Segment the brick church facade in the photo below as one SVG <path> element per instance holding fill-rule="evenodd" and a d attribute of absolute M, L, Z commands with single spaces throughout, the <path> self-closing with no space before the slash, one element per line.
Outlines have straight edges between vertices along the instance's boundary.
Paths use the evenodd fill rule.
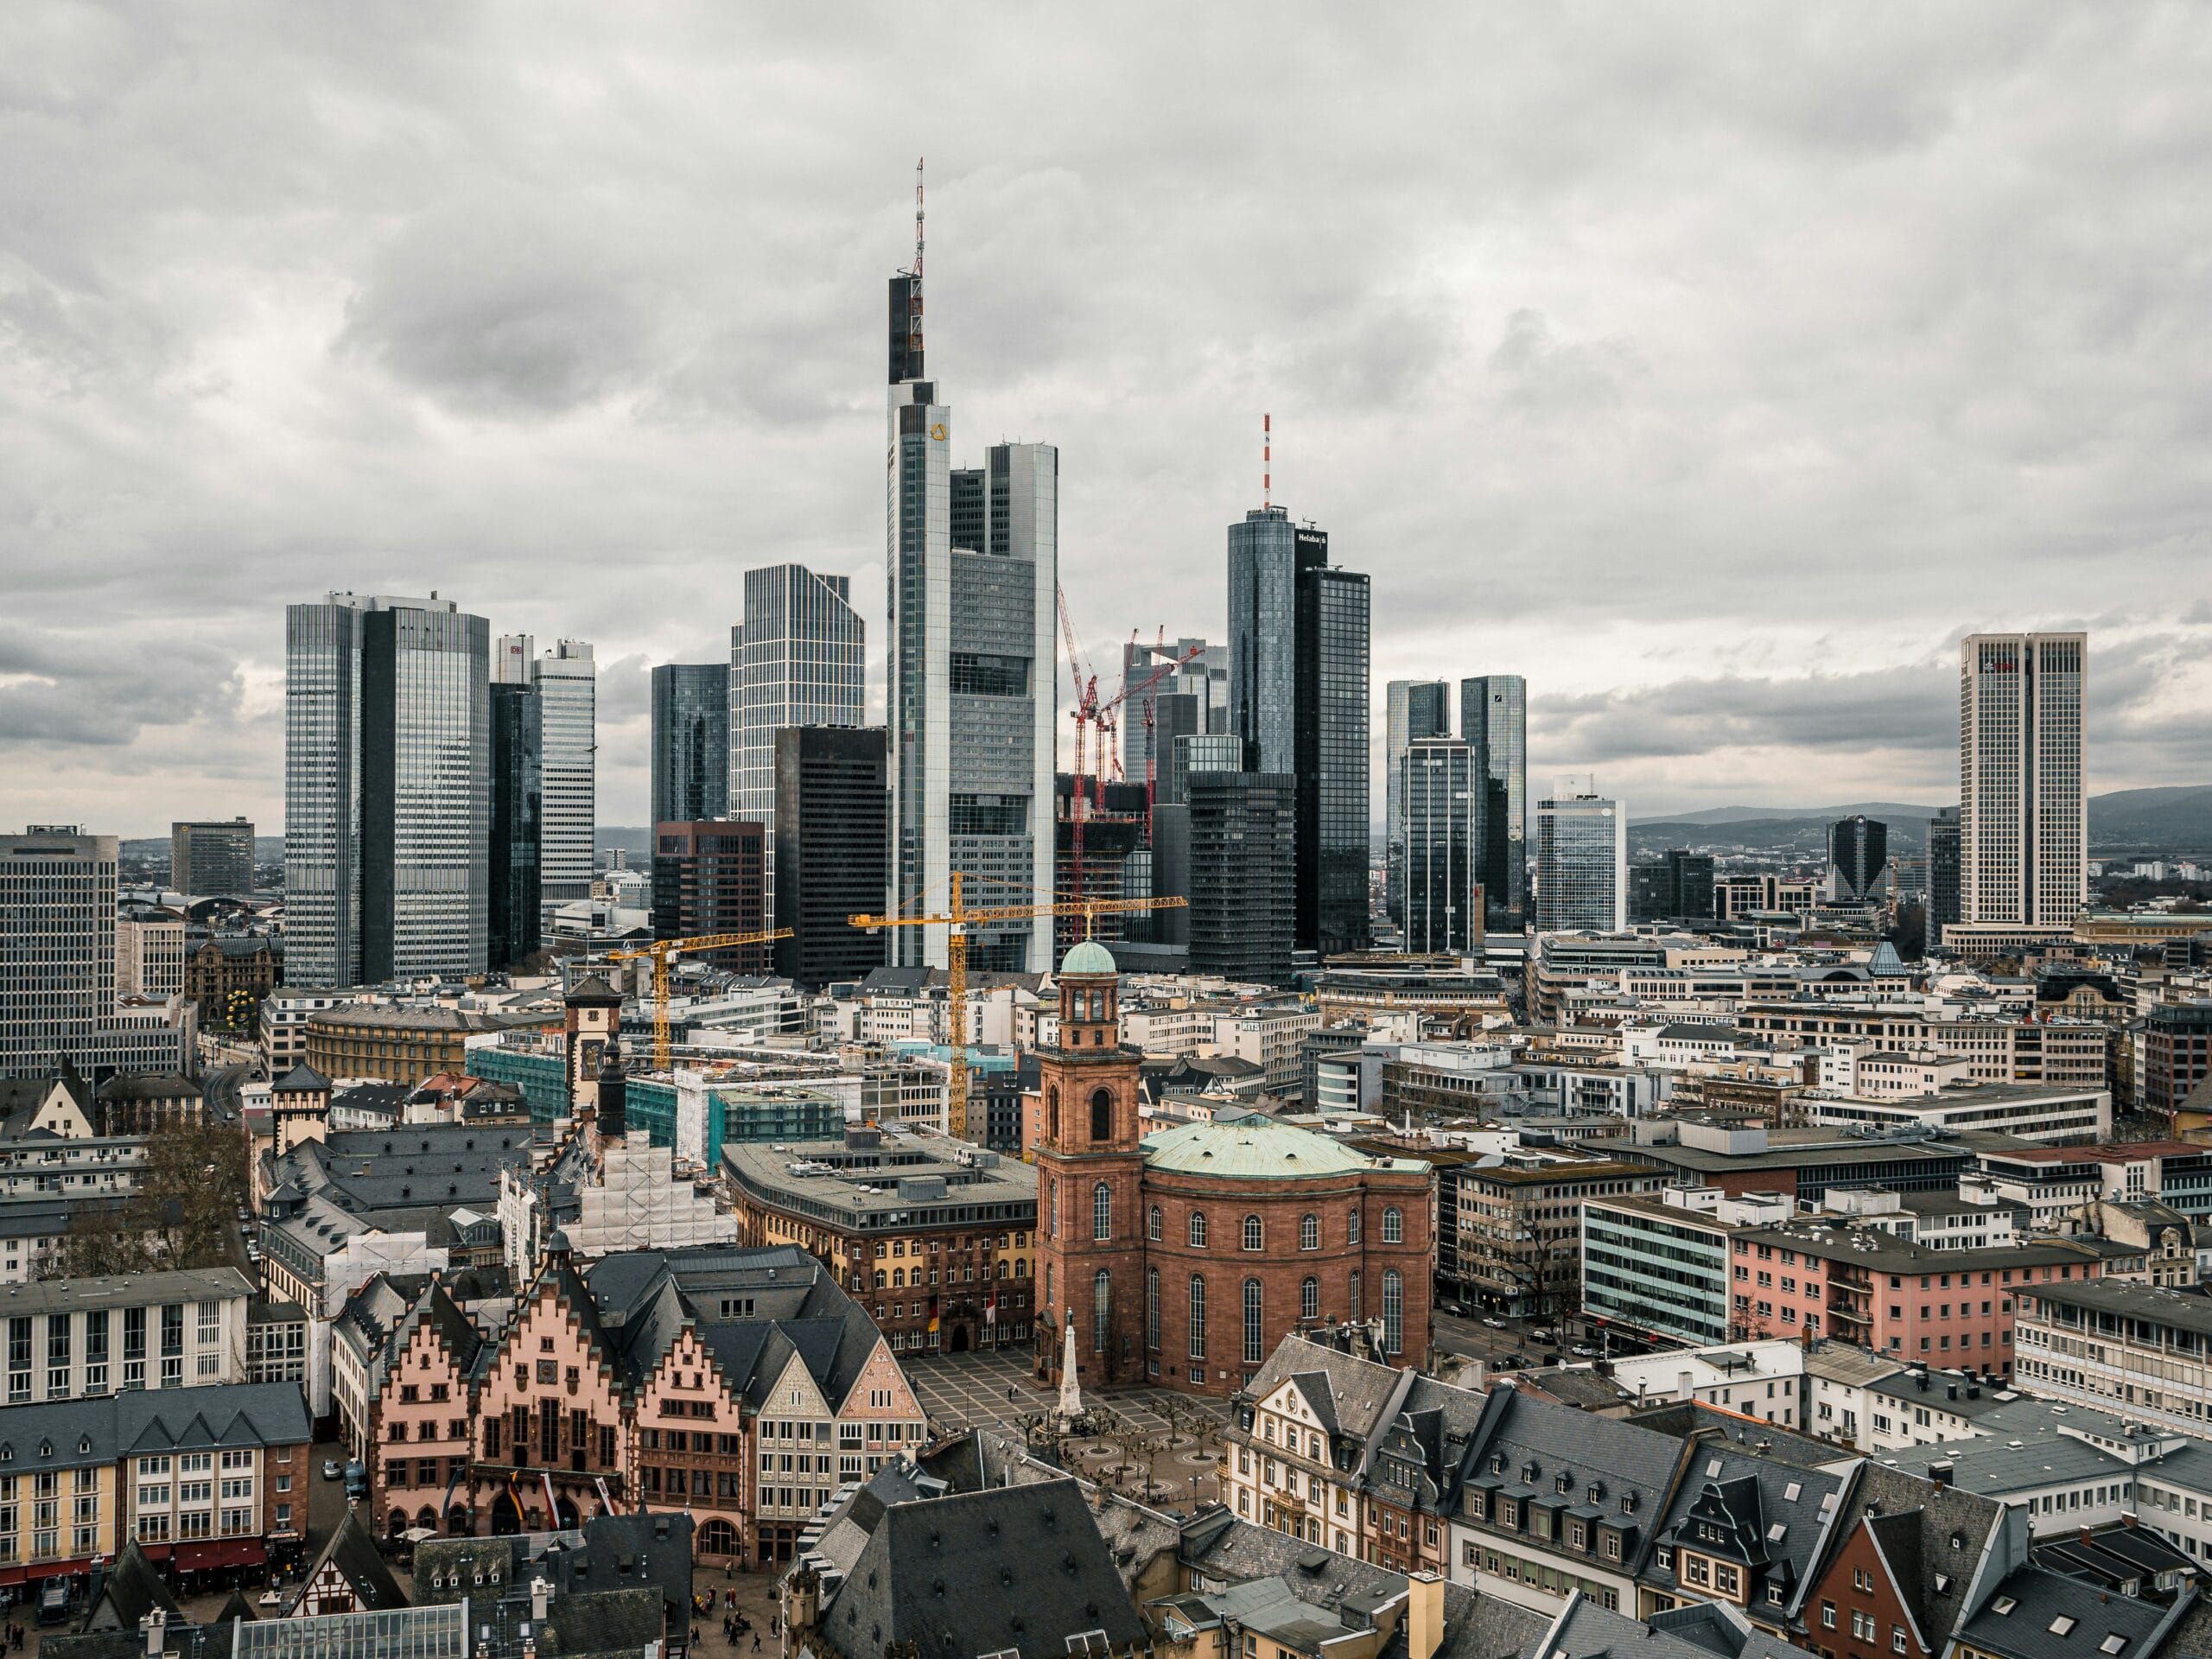
<path fill-rule="evenodd" d="M 1284 1335 L 1351 1323 L 1367 1325 L 1394 1363 L 1418 1366 L 1429 1357 L 1435 1189 L 1433 1168 L 1420 1160 L 1370 1157 L 1325 1136 L 1254 1114 L 1167 1129 L 1144 1141 L 1138 1113 L 1140 1052 L 1120 1044 L 1117 972 L 1107 950 L 1089 940 L 1070 950 L 1058 975 L 1059 1046 L 1040 1052 L 1038 1142 L 1040 1264 L 1034 1373 L 1040 1383 L 1059 1382 L 1067 1325 L 1075 1325 L 1077 1383 L 1087 1389 L 1148 1383 L 1223 1398 L 1246 1386 Z"/>

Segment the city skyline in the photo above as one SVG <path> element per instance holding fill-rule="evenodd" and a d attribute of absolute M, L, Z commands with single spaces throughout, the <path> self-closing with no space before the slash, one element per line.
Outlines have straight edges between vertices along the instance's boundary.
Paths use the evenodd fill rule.
<path fill-rule="evenodd" d="M 1332 530 L 1335 557 L 1373 577 L 1372 746 L 1389 679 L 1524 674 L 1532 774 L 1599 767 L 1638 818 L 1737 801 L 1948 800 L 1956 650 L 1974 631 L 2092 632 L 2088 788 L 2199 781 L 2212 766 L 2202 642 L 2212 629 L 2212 578 L 2190 550 L 2212 480 L 2189 443 L 2203 296 L 2126 274 L 2183 267 L 2157 202 L 2184 162 L 2161 90 L 2189 60 L 2156 17 L 2031 23 L 1999 54 L 1966 19 L 1880 22 L 1840 48 L 1783 17 L 1758 21 L 1759 85 L 1729 70 L 1719 25 L 1643 20 L 1601 41 L 1456 18 L 1432 71 L 1392 44 L 1371 73 L 1241 40 L 1332 111 L 1292 135 L 1194 124 L 1231 42 L 1210 28 L 1166 76 L 1208 88 L 1137 148 L 1097 116 L 1160 67 L 1109 45 L 1076 98 L 1044 101 L 1015 85 L 1006 47 L 961 67 L 1020 94 L 936 114 L 920 136 L 887 107 L 800 108 L 776 80 L 797 60 L 843 67 L 854 86 L 950 59 L 925 30 L 861 39 L 754 38 L 744 24 L 677 12 L 613 73 L 588 22 L 532 42 L 546 78 L 464 88 L 441 64 L 503 43 L 362 24 L 344 46 L 271 27 L 219 41 L 179 20 L 162 54 L 111 60 L 90 37 L 35 49 L 88 119 L 23 116 L 54 163 L 16 186 L 32 212 L 0 423 L 16 461 L 0 548 L 16 603 L 0 651 L 0 731 L 22 817 L 157 836 L 173 817 L 281 817 L 282 635 L 270 593 L 465 591 L 504 627 L 598 646 L 601 823 L 645 822 L 650 668 L 721 658 L 742 569 L 785 558 L 880 591 L 874 379 L 883 253 L 905 234 L 913 151 L 931 153 L 931 331 L 974 445 L 1049 433 L 1065 459 L 1063 577 L 1084 646 L 1103 677 L 1129 632 L 1222 638 L 1217 529 L 1260 501 L 1260 413 L 1274 414 L 1275 498 Z M 202 115 L 270 77 L 302 90 L 251 143 Z M 1376 135 L 1411 96 L 1452 139 L 1402 168 Z M 359 143 L 314 112 L 315 94 L 391 111 L 391 127 Z M 1512 63 L 1502 107 L 1465 97 L 1451 60 Z M 1840 569 L 1912 603 L 1848 610 L 1818 603 Z M 1101 49 L 1071 21 L 1037 19 L 1020 50 Z M 1554 112 L 1584 106 L 1597 77 L 1610 118 L 1566 142 Z M 751 149 L 754 119 L 838 141 Z M 884 620 L 871 602 L 870 719 L 880 719 Z M 2088 213 L 2101 226 L 2086 264 L 2069 226 Z M 247 487 L 231 457 L 282 452 Z M 322 229 L 308 247 L 287 229 L 309 202 Z M 628 187 L 650 153 L 664 188 Z"/>

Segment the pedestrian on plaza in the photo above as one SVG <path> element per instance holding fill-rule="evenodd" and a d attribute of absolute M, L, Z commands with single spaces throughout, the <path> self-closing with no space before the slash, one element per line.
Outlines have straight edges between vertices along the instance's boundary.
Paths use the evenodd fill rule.
<path fill-rule="evenodd" d="M 757 1652 L 761 1651 L 761 1643 L 760 1632 L 756 1631 L 753 1634 L 752 1650 Z"/>

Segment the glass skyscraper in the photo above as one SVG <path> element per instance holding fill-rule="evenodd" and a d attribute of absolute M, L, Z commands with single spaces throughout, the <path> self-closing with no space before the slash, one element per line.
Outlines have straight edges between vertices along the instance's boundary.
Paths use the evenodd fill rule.
<path fill-rule="evenodd" d="M 1482 820 L 1484 842 L 1480 877 L 1484 892 L 1485 928 L 1494 931 L 1522 932 L 1529 923 L 1528 880 L 1526 743 L 1526 682 L 1518 675 L 1497 674 L 1462 679 L 1460 735 L 1474 751 L 1477 774 L 1483 785 Z"/>
<path fill-rule="evenodd" d="M 1849 903 L 1873 902 L 1878 897 L 1877 887 L 1889 866 L 1886 823 L 1859 814 L 1833 824 L 1830 834 L 1830 861 L 1836 898 Z"/>
<path fill-rule="evenodd" d="M 1940 943 L 1939 926 L 1961 922 L 1961 838 L 1959 810 L 1955 807 L 1939 808 L 1936 817 L 1929 821 L 1927 833 L 1928 888 L 1927 943 L 1931 948 Z"/>
<path fill-rule="evenodd" d="M 542 829 L 542 701 L 534 685 L 502 681 L 490 687 L 491 821 L 487 921 L 487 966 L 505 969 L 537 951 L 541 943 L 540 838 Z"/>
<path fill-rule="evenodd" d="M 864 720 L 865 671 L 864 623 L 850 601 L 849 576 L 820 575 L 797 563 L 785 563 L 744 573 L 744 620 L 732 629 L 728 691 L 728 817 L 761 824 L 768 836 L 765 892 L 776 892 L 773 838 L 777 790 L 776 734 L 781 728 L 807 726 L 856 727 Z"/>
<path fill-rule="evenodd" d="M 735 755 L 730 740 L 731 665 L 724 664 L 657 665 L 652 672 L 652 733 L 651 808 L 652 823 L 709 821 L 728 818 L 729 782 Z M 733 629 L 733 656 L 737 649 Z"/>
<path fill-rule="evenodd" d="M 1385 813 L 1386 870 L 1385 909 L 1395 924 L 1404 925 L 1404 863 L 1406 843 L 1402 767 L 1410 744 L 1418 739 L 1450 735 L 1449 685 L 1445 681 L 1391 681 L 1386 690 Z"/>
<path fill-rule="evenodd" d="M 1052 797 L 1057 709 L 1056 635 L 1058 450 L 1047 444 L 1001 444 L 987 450 L 983 467 L 955 474 L 950 466 L 950 410 L 924 373 L 917 279 L 904 273 L 892 279 L 890 384 L 887 454 L 887 720 L 891 734 L 891 909 L 914 909 L 945 904 L 954 868 L 964 874 L 969 904 L 1023 901 L 1053 887 Z M 979 969 L 1039 972 L 1051 967 L 1052 920 L 1047 917 L 979 928 L 968 939 L 968 961 Z M 888 945 L 895 964 L 942 966 L 947 960 L 944 928 L 892 929 Z"/>
<path fill-rule="evenodd" d="M 478 975 L 486 967 L 490 816 L 488 625 L 449 601 L 332 594 L 321 602 L 287 607 L 286 801 L 287 982 L 303 988 L 347 986 L 401 977 Z"/>
<path fill-rule="evenodd" d="M 1299 944 L 1323 957 L 1366 950 L 1370 939 L 1369 890 L 1370 838 L 1370 600 L 1368 575 L 1328 566 L 1325 533 L 1301 527 L 1299 536 L 1299 660 L 1296 754 L 1299 791 Z"/>
<path fill-rule="evenodd" d="M 541 698 L 543 720 L 543 784 L 540 849 L 543 912 L 562 903 L 589 898 L 595 864 L 596 791 L 595 665 L 590 644 L 563 639 L 533 663 L 533 680 Z"/>
<path fill-rule="evenodd" d="M 1465 957 L 1481 955 L 1483 923 L 1478 876 L 1480 792 L 1476 786 L 1472 750 L 1463 740 L 1426 735 L 1411 741 L 1402 760 L 1405 834 L 1402 906 L 1405 948 L 1408 952 L 1437 952 Z"/>
<path fill-rule="evenodd" d="M 1244 742 L 1245 770 L 1287 774 L 1295 767 L 1297 679 L 1297 535 L 1286 507 L 1273 506 L 1249 511 L 1244 519 L 1228 528 L 1228 581 L 1230 670 L 1228 697 L 1230 729 Z"/>
<path fill-rule="evenodd" d="M 1627 926 L 1626 817 L 1618 802 L 1592 793 L 1541 800 L 1537 804 L 1537 864 L 1535 925 L 1539 933 L 1575 931 L 1607 932 L 1624 931 Z"/>
<path fill-rule="evenodd" d="M 1124 700 L 1120 716 L 1124 775 L 1132 781 L 1143 779 L 1146 772 L 1147 736 L 1143 715 L 1146 695 L 1135 690 L 1166 664 L 1182 664 L 1161 675 L 1150 694 L 1155 702 L 1156 718 L 1151 749 L 1155 779 L 1165 775 L 1173 740 L 1163 733 L 1169 698 L 1180 699 L 1176 707 L 1177 734 L 1226 731 L 1229 647 L 1192 637 L 1164 643 L 1124 643 L 1122 681 Z"/>
<path fill-rule="evenodd" d="M 1227 532 L 1230 630 L 1229 726 L 1243 744 L 1245 770 L 1294 777 L 1297 792 L 1296 935 L 1298 948 L 1328 956 L 1364 949 L 1369 942 L 1368 867 L 1370 604 L 1367 576 L 1329 565 L 1326 532 L 1291 524 L 1287 509 L 1272 505 L 1251 511 Z"/>

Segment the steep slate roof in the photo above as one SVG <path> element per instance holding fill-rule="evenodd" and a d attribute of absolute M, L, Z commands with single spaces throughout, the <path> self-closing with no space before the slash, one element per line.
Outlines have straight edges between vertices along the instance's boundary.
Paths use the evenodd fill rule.
<path fill-rule="evenodd" d="M 349 1506 L 314 1565 L 305 1573 L 286 1611 L 286 1617 L 297 1616 L 302 1600 L 327 1564 L 349 1585 L 363 1609 L 379 1611 L 407 1607 L 411 1605 L 385 1560 L 358 1507 Z"/>
<path fill-rule="evenodd" d="M 330 1080 L 302 1060 L 272 1086 L 272 1093 L 311 1092 L 327 1091 L 331 1086 Z"/>
<path fill-rule="evenodd" d="M 871 1319 L 817 1259 L 792 1247 L 705 1246 L 685 1250 L 625 1252 L 602 1258 L 583 1269 L 583 1278 L 607 1352 L 616 1360 L 622 1385 L 632 1391 L 643 1385 L 684 1328 L 691 1328 L 721 1367 L 732 1390 L 760 1406 L 795 1355 L 834 1408 L 842 1406 L 882 1338 Z"/>
<path fill-rule="evenodd" d="M 1387 1426 L 1389 1408 L 1411 1387 L 1411 1373 L 1298 1336 L 1287 1336 L 1278 1344 L 1251 1383 L 1242 1391 L 1245 1398 L 1255 1402 L 1266 1398 L 1286 1382 L 1294 1382 L 1331 1433 L 1363 1453 L 1374 1437 Z"/>
<path fill-rule="evenodd" d="M 1592 1602 L 1578 1591 L 1571 1594 L 1541 1639 L 1528 1649 L 1539 1659 L 1791 1659 L 1808 1651 L 1754 1628 L 1738 1610 L 1726 1603 L 1694 1602 L 1642 1621 Z"/>
<path fill-rule="evenodd" d="M 1703 1438 L 1689 1440 L 1688 1472 L 1656 1530 L 1657 1540 L 1745 1564 L 1751 1605 L 1794 1614 L 1827 1553 L 1850 1524 L 1845 1500 L 1850 1473 L 1833 1474 L 1771 1461 L 1753 1449 Z M 1659 1565 L 1656 1554 L 1639 1577 L 1666 1591 L 1678 1587 L 1675 1568 Z M 1768 1592 L 1778 1584 L 1783 1599 L 1774 1603 Z"/>
<path fill-rule="evenodd" d="M 1974 1648 L 2010 1659 L 2155 1659 L 2171 1630 L 2184 1618 L 2195 1593 L 2186 1590 L 2171 1607 L 2114 1596 L 2089 1583 L 2031 1564 L 2006 1576 L 1981 1610 L 1959 1633 L 1962 1640 Z M 2102 1644 L 2114 1636 L 2121 1644 L 2107 1653 Z M 2070 1626 L 2063 1631 L 2053 1627 L 2070 1619 Z"/>
<path fill-rule="evenodd" d="M 557 1607 L 569 1605 L 571 1627 L 581 1637 L 592 1601 L 609 1593 L 647 1592 L 654 1618 L 646 1642 L 689 1629 L 694 1520 L 681 1511 L 654 1510 L 594 1516 L 575 1529 L 496 1537 L 450 1537 L 425 1540 L 416 1548 L 413 1576 L 419 1605 L 484 1601 L 543 1578 L 555 1588 Z M 480 1572 L 490 1582 L 476 1581 Z"/>
<path fill-rule="evenodd" d="M 1685 1452 L 1681 1441 L 1627 1421 L 1595 1416 L 1502 1386 L 1491 1391 L 1483 1421 L 1468 1442 L 1459 1485 L 1527 1499 L 1550 1497 L 1589 1511 L 1598 1510 L 1629 1535 L 1622 1567 L 1634 1573 L 1647 1557 Z M 1599 1504 L 1587 1502 L 1593 1480 L 1605 1488 Z M 1557 1491 L 1561 1475 L 1572 1477 L 1567 1494 Z"/>
<path fill-rule="evenodd" d="M 824 1632 L 843 1652 L 879 1653 L 887 1643 L 918 1642 L 925 1653 L 956 1650 L 970 1654 L 1010 1649 L 1057 1651 L 1065 1637 L 1100 1630 L 1116 1650 L 1145 1641 L 1144 1627 L 1084 1502 L 1081 1487 L 1072 1479 L 887 1503 L 853 1554 L 847 1576 L 826 1592 L 820 1616 Z"/>
<path fill-rule="evenodd" d="M 1864 1465 L 1849 1503 L 1855 1512 L 1871 1505 L 1878 1512 L 1867 1526 L 1923 1639 L 1938 1653 L 1964 1612 L 1974 1571 L 1991 1545 L 1992 1535 L 2005 1524 L 2003 1503 L 1952 1485 L 1939 1486 L 1871 1462 Z"/>
<path fill-rule="evenodd" d="M 118 1630 L 138 1632 L 140 1620 L 158 1607 L 169 1622 L 181 1624 L 188 1621 L 156 1568 L 147 1560 L 135 1540 L 128 1540 L 104 1578 L 99 1594 L 89 1611 L 82 1629 L 88 1631 Z"/>

